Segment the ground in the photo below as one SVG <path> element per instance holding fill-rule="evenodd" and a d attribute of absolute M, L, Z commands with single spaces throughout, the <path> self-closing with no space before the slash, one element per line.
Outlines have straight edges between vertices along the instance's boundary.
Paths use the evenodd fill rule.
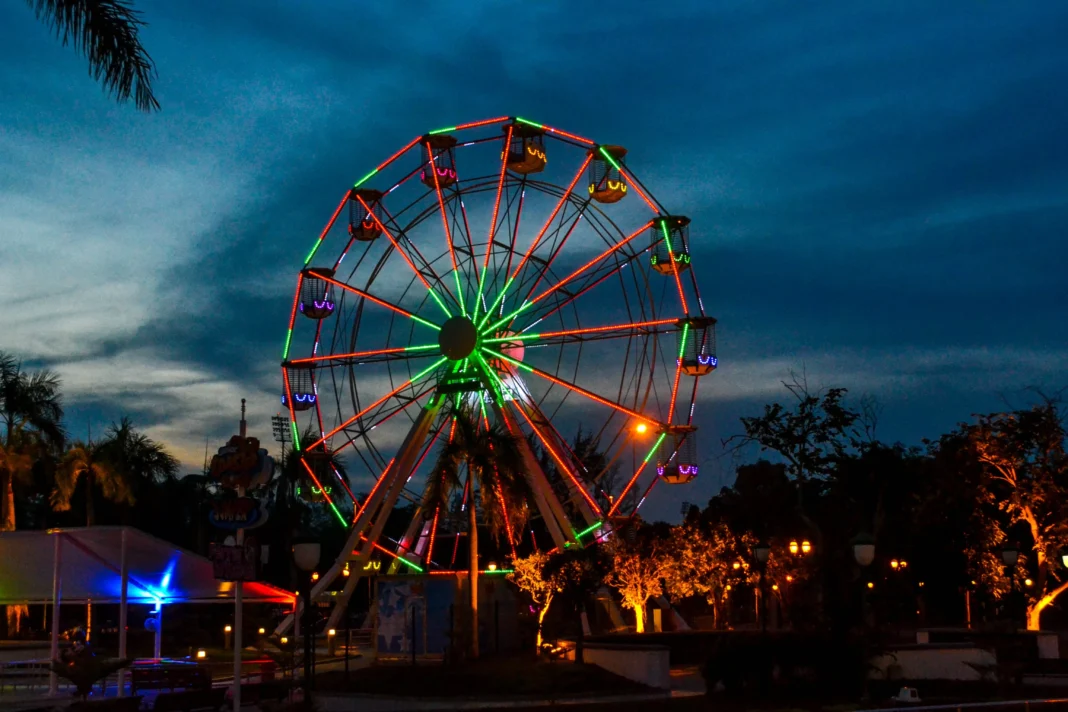
<path fill-rule="evenodd" d="M 500 660 L 488 660 L 460 666 L 433 665 L 384 664 L 353 671 L 346 682 L 344 673 L 339 671 L 323 673 L 317 676 L 317 689 L 324 694 L 341 692 L 412 697 L 468 697 L 493 698 L 552 697 L 641 693 L 651 692 L 650 688 L 612 674 L 596 666 L 561 662 L 543 662 L 530 657 Z"/>

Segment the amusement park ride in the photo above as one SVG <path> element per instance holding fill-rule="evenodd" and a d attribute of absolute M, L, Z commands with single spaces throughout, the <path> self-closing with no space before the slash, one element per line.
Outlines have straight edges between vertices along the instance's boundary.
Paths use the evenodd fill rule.
<path fill-rule="evenodd" d="M 522 449 L 543 547 L 583 546 L 607 538 L 633 517 L 656 483 L 682 484 L 698 476 L 693 417 L 698 381 L 716 368 L 715 319 L 705 314 L 691 260 L 690 219 L 667 211 L 624 162 L 627 150 L 516 117 L 501 117 L 432 131 L 411 141 L 347 190 L 300 270 L 282 359 L 283 398 L 310 490 L 324 501 L 350 533 L 342 554 L 314 585 L 312 598 L 333 602 L 328 627 L 335 626 L 372 555 L 384 555 L 392 572 L 430 574 L 453 570 L 463 519 L 423 501 L 436 443 L 451 436 L 454 417 L 464 412 L 485 427 L 496 422 L 515 434 Z M 361 502 L 330 464 L 340 452 L 377 479 Z M 604 457 L 600 471 L 590 471 L 562 433 L 588 432 Z M 382 536 L 387 517 L 401 498 L 413 504 L 415 513 L 401 540 Z M 539 545 L 533 527 L 517 532 L 508 527 L 508 546 Z M 455 497 L 460 507 L 477 506 L 470 481 Z"/>

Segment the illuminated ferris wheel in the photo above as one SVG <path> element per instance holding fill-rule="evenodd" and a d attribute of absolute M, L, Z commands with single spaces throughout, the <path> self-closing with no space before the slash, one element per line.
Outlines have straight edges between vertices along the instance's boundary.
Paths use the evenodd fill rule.
<path fill-rule="evenodd" d="M 300 269 L 283 355 L 283 404 L 289 410 L 296 443 L 306 431 L 301 458 L 307 477 L 304 493 L 325 503 L 351 533 L 343 554 L 319 580 L 312 595 L 321 596 L 340 575 L 348 578 L 330 620 L 336 622 L 359 577 L 372 554 L 385 555 L 395 570 L 429 573 L 454 569 L 458 536 L 439 505 L 423 504 L 427 470 L 456 413 L 464 411 L 486 427 L 497 422 L 519 437 L 534 502 L 529 503 L 536 526 L 507 534 L 512 554 L 529 538 L 546 547 L 584 545 L 604 538 L 635 514 L 656 483 L 682 484 L 698 476 L 694 406 L 700 378 L 716 369 L 715 319 L 705 314 L 691 257 L 690 219 L 664 208 L 624 162 L 628 151 L 517 117 L 503 117 L 436 130 L 413 140 L 348 189 Z M 383 538 L 386 517 L 401 500 L 415 504 L 416 513 L 401 540 Z M 358 498 L 330 464 L 339 453 L 346 457 L 349 473 L 374 479 L 366 495 Z M 596 469 L 572 449 L 573 435 L 581 430 L 601 454 Z M 455 497 L 465 505 L 477 497 L 469 481 Z"/>

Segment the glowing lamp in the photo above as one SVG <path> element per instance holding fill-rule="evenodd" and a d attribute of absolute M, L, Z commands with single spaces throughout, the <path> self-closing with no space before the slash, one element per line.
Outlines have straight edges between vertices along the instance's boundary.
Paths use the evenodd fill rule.
<path fill-rule="evenodd" d="M 266 631 L 265 632 L 265 628 L 262 628 L 262 627 L 258 629 L 258 634 L 260 635 L 264 635 Z"/>
<path fill-rule="evenodd" d="M 908 564 L 908 562 L 904 560 L 901 560 L 900 562 L 900 566 L 902 569 L 907 568 Z"/>
<path fill-rule="evenodd" d="M 497 570 L 497 564 L 494 562 L 490 562 L 487 566 L 487 570 L 492 572 Z"/>
<path fill-rule="evenodd" d="M 346 565 L 342 572 L 342 576 L 348 577 L 350 574 L 350 570 L 348 566 L 349 565 Z"/>
<path fill-rule="evenodd" d="M 787 575 L 785 578 L 788 583 L 791 582 L 792 582 L 793 578 L 791 575 Z"/>
<path fill-rule="evenodd" d="M 336 629 L 329 629 L 327 633 L 328 636 L 331 637 L 336 636 Z"/>
<path fill-rule="evenodd" d="M 899 564 L 898 560 L 894 559 L 890 561 L 890 565 L 892 569 L 897 569 L 899 568 Z"/>
<path fill-rule="evenodd" d="M 1062 564 L 1066 568 L 1068 568 L 1068 553 L 1064 553 L 1066 554 L 1062 554 L 1061 558 Z"/>
<path fill-rule="evenodd" d="M 315 541 L 306 541 L 293 544 L 292 551 L 294 558 L 294 562 L 299 569 L 306 572 L 311 572 L 319 563 L 321 552 L 321 548 L 319 542 Z M 317 574 L 313 574 L 313 577 L 317 578 Z"/>
<path fill-rule="evenodd" d="M 648 425 L 644 422 L 640 422 L 635 426 L 635 430 L 638 434 L 642 434 L 646 433 L 648 429 Z M 1068 556 L 1065 557 L 1068 558 Z"/>
<path fill-rule="evenodd" d="M 872 582 L 868 582 L 867 584 L 867 588 L 869 589 L 873 589 L 874 587 L 874 583 Z"/>
<path fill-rule="evenodd" d="M 761 542 L 754 547 L 754 557 L 759 565 L 765 565 L 770 557 L 770 546 L 765 542 Z"/>
<path fill-rule="evenodd" d="M 232 631 L 232 626 L 230 625 L 226 625 L 224 628 L 224 632 L 229 633 L 233 632 Z"/>
<path fill-rule="evenodd" d="M 741 565 L 739 561 L 738 563 L 737 561 L 732 564 L 733 569 L 737 570 L 738 569 L 739 569 Z"/>
<path fill-rule="evenodd" d="M 806 540 L 802 542 L 801 547 L 802 553 L 807 555 L 811 552 L 812 546 L 809 541 Z"/>
<path fill-rule="evenodd" d="M 789 544 L 789 550 L 791 554 L 797 554 L 799 551 L 799 546 L 797 541 L 791 541 Z"/>
<path fill-rule="evenodd" d="M 1028 578 L 1024 581 L 1025 586 L 1030 587 L 1034 584 L 1033 583 L 1032 579 Z"/>
<path fill-rule="evenodd" d="M 779 586 L 777 584 L 773 584 L 771 588 L 772 588 L 773 591 L 777 591 L 779 590 Z"/>
<path fill-rule="evenodd" d="M 311 581 L 315 581 L 319 580 L 319 573 L 314 571 L 311 575 Z"/>
<path fill-rule="evenodd" d="M 733 587 L 729 584 L 727 584 L 725 588 L 726 591 L 730 591 L 732 588 Z"/>
<path fill-rule="evenodd" d="M 283 637 L 280 638 L 280 642 L 283 646 L 284 645 L 288 644 L 288 638 L 283 636 Z"/>
<path fill-rule="evenodd" d="M 196 658 L 202 660 L 202 659 L 206 659 L 207 655 L 207 654 L 205 649 L 198 649 L 196 654 Z"/>
<path fill-rule="evenodd" d="M 918 583 L 918 585 L 921 589 L 922 588 L 926 585 L 922 581 Z"/>
<path fill-rule="evenodd" d="M 853 552 L 855 560 L 860 566 L 864 567 L 868 566 L 874 561 L 875 553 L 875 543 L 871 536 L 867 534 L 861 534 L 853 539 Z"/>

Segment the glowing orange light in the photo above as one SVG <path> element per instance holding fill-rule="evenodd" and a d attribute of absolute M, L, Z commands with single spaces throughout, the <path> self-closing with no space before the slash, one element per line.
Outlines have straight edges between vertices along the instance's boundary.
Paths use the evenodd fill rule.
<path fill-rule="evenodd" d="M 869 589 L 873 589 L 874 587 L 874 583 L 872 582 L 868 582 L 867 584 L 867 588 Z"/>
<path fill-rule="evenodd" d="M 799 544 L 795 541 L 791 541 L 789 544 L 789 550 L 791 554 L 797 554 L 799 550 Z"/>
<path fill-rule="evenodd" d="M 779 586 L 777 584 L 773 584 L 771 588 L 772 588 L 773 591 L 777 591 L 779 590 Z"/>
<path fill-rule="evenodd" d="M 635 431 L 640 434 L 646 433 L 648 429 L 648 425 L 643 422 L 639 422 L 635 427 Z"/>
<path fill-rule="evenodd" d="M 318 572 L 313 572 L 311 576 L 312 581 L 316 581 L 320 578 Z"/>
<path fill-rule="evenodd" d="M 894 569 L 898 569 L 899 565 L 899 564 L 898 560 L 894 559 L 890 561 L 890 567 Z"/>
<path fill-rule="evenodd" d="M 803 554 L 810 554 L 812 547 L 809 541 L 806 540 L 801 543 L 801 549 Z"/>
<path fill-rule="evenodd" d="M 740 564 L 739 562 L 734 562 L 732 566 L 735 570 L 739 569 L 741 565 Z"/>
<path fill-rule="evenodd" d="M 791 575 L 787 575 L 786 578 L 787 583 L 792 582 L 793 578 Z"/>

